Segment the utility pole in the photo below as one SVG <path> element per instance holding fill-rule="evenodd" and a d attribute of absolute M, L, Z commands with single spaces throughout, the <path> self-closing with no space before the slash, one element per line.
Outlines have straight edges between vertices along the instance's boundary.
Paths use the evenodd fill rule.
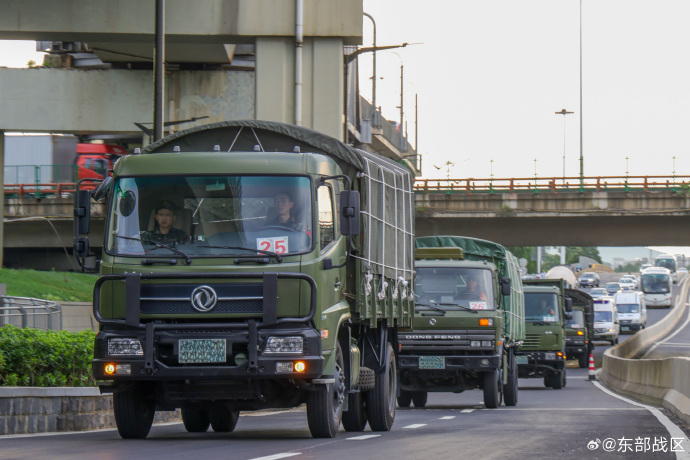
<path fill-rule="evenodd" d="M 165 76 L 165 7 L 164 0 L 156 0 L 155 9 L 155 36 L 154 59 L 154 124 L 154 142 L 163 138 L 164 128 L 164 92 L 165 84 L 164 80 Z"/>

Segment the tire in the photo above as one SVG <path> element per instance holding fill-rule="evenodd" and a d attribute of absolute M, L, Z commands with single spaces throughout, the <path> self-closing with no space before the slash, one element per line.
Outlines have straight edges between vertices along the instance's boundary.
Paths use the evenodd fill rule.
<path fill-rule="evenodd" d="M 424 408 L 426 405 L 428 397 L 428 393 L 424 391 L 415 391 L 412 395 L 412 400 L 414 404 L 415 408 Z"/>
<path fill-rule="evenodd" d="M 141 439 L 146 438 L 151 428 L 155 412 L 155 398 L 140 385 L 134 385 L 124 390 L 113 394 L 113 402 L 114 416 L 118 431 L 121 437 L 125 439 Z"/>
<path fill-rule="evenodd" d="M 367 415 L 369 420 L 369 424 L 372 431 L 390 431 L 394 421 L 396 408 L 397 378 L 397 369 L 394 352 L 392 345 L 388 342 L 386 352 L 386 361 L 385 368 L 375 376 L 375 387 L 367 392 Z"/>
<path fill-rule="evenodd" d="M 205 432 L 208 430 L 210 423 L 210 416 L 209 411 L 200 409 L 193 407 L 183 407 L 181 410 L 181 414 L 184 426 L 187 432 L 200 433 Z"/>
<path fill-rule="evenodd" d="M 500 406 L 501 402 L 501 387 L 500 374 L 499 370 L 484 372 L 483 379 L 483 387 L 484 403 L 486 408 L 496 408 Z"/>
<path fill-rule="evenodd" d="M 564 368 L 563 370 L 562 370 L 556 374 L 552 374 L 551 377 L 551 387 L 556 390 L 559 390 L 565 387 L 566 383 L 566 372 Z"/>
<path fill-rule="evenodd" d="M 240 412 L 236 410 L 234 411 L 230 410 L 226 405 L 219 405 L 211 409 L 209 414 L 210 416 L 210 422 L 212 429 L 216 432 L 233 432 L 237 424 Z"/>
<path fill-rule="evenodd" d="M 514 352 L 515 351 L 510 350 L 507 356 L 508 362 L 508 367 L 507 384 L 503 386 L 503 392 L 504 402 L 506 406 L 516 406 L 518 401 L 518 374 L 517 363 Z"/>
<path fill-rule="evenodd" d="M 311 433 L 314 438 L 334 438 L 340 426 L 342 418 L 345 395 L 345 376 L 343 356 L 340 344 L 336 343 L 336 355 L 335 370 L 334 374 L 335 382 L 327 384 L 325 390 L 314 391 L 308 392 L 307 403 L 307 416 L 309 428 Z"/>
<path fill-rule="evenodd" d="M 367 417 L 366 410 L 364 406 L 364 395 L 360 392 L 348 394 L 348 411 L 343 412 L 342 419 L 342 423 L 345 430 L 349 432 L 359 432 L 364 431 L 367 423 Z"/>
<path fill-rule="evenodd" d="M 402 408 L 406 408 L 411 406 L 410 405 L 412 401 L 412 392 L 404 390 L 400 390 L 400 396 L 397 397 L 398 406 Z"/>
<path fill-rule="evenodd" d="M 544 386 L 547 388 L 551 388 L 552 386 L 552 378 L 550 374 L 545 376 L 544 377 Z"/>
<path fill-rule="evenodd" d="M 587 355 L 583 354 L 580 354 L 578 358 L 578 362 L 579 368 L 588 368 L 589 364 L 589 359 Z"/>

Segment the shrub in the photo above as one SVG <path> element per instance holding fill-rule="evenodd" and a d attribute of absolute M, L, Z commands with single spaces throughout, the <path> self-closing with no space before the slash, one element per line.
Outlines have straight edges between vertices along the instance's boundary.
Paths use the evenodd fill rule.
<path fill-rule="evenodd" d="M 22 329 L 10 325 L 0 328 L 0 384 L 7 386 L 67 386 L 82 387 L 96 385 L 91 370 L 91 361 L 93 357 L 94 332 L 87 330 L 77 333 L 65 331 L 47 331 L 35 329 Z"/>

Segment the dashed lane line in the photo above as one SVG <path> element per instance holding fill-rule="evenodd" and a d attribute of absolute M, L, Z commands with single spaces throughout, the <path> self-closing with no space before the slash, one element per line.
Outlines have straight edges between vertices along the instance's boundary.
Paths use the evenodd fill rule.
<path fill-rule="evenodd" d="M 280 453 L 268 456 L 261 457 L 257 457 L 249 460 L 277 460 L 285 458 L 292 457 L 297 455 L 301 455 L 301 453 L 297 452 L 290 452 L 288 453 Z"/>
<path fill-rule="evenodd" d="M 346 440 L 350 441 L 351 440 L 364 440 L 372 438 L 380 437 L 382 435 L 376 434 L 372 434 L 374 435 L 364 435 L 346 438 Z"/>
<path fill-rule="evenodd" d="M 455 416 L 444 416 L 439 418 L 441 419 L 439 420 L 450 420 L 456 418 Z"/>
<path fill-rule="evenodd" d="M 414 429 L 422 427 L 428 425 L 426 424 L 413 424 L 411 425 L 409 425 L 401 428 L 405 429 Z"/>

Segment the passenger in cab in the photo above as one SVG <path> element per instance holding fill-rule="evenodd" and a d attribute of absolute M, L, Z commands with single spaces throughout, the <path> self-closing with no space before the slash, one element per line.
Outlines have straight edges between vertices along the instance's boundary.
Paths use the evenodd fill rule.
<path fill-rule="evenodd" d="M 487 297 L 485 292 L 483 286 L 480 286 L 480 282 L 476 275 L 470 275 L 467 279 L 467 286 L 465 290 L 459 296 L 464 299 L 475 300 L 482 300 L 486 301 Z"/>

